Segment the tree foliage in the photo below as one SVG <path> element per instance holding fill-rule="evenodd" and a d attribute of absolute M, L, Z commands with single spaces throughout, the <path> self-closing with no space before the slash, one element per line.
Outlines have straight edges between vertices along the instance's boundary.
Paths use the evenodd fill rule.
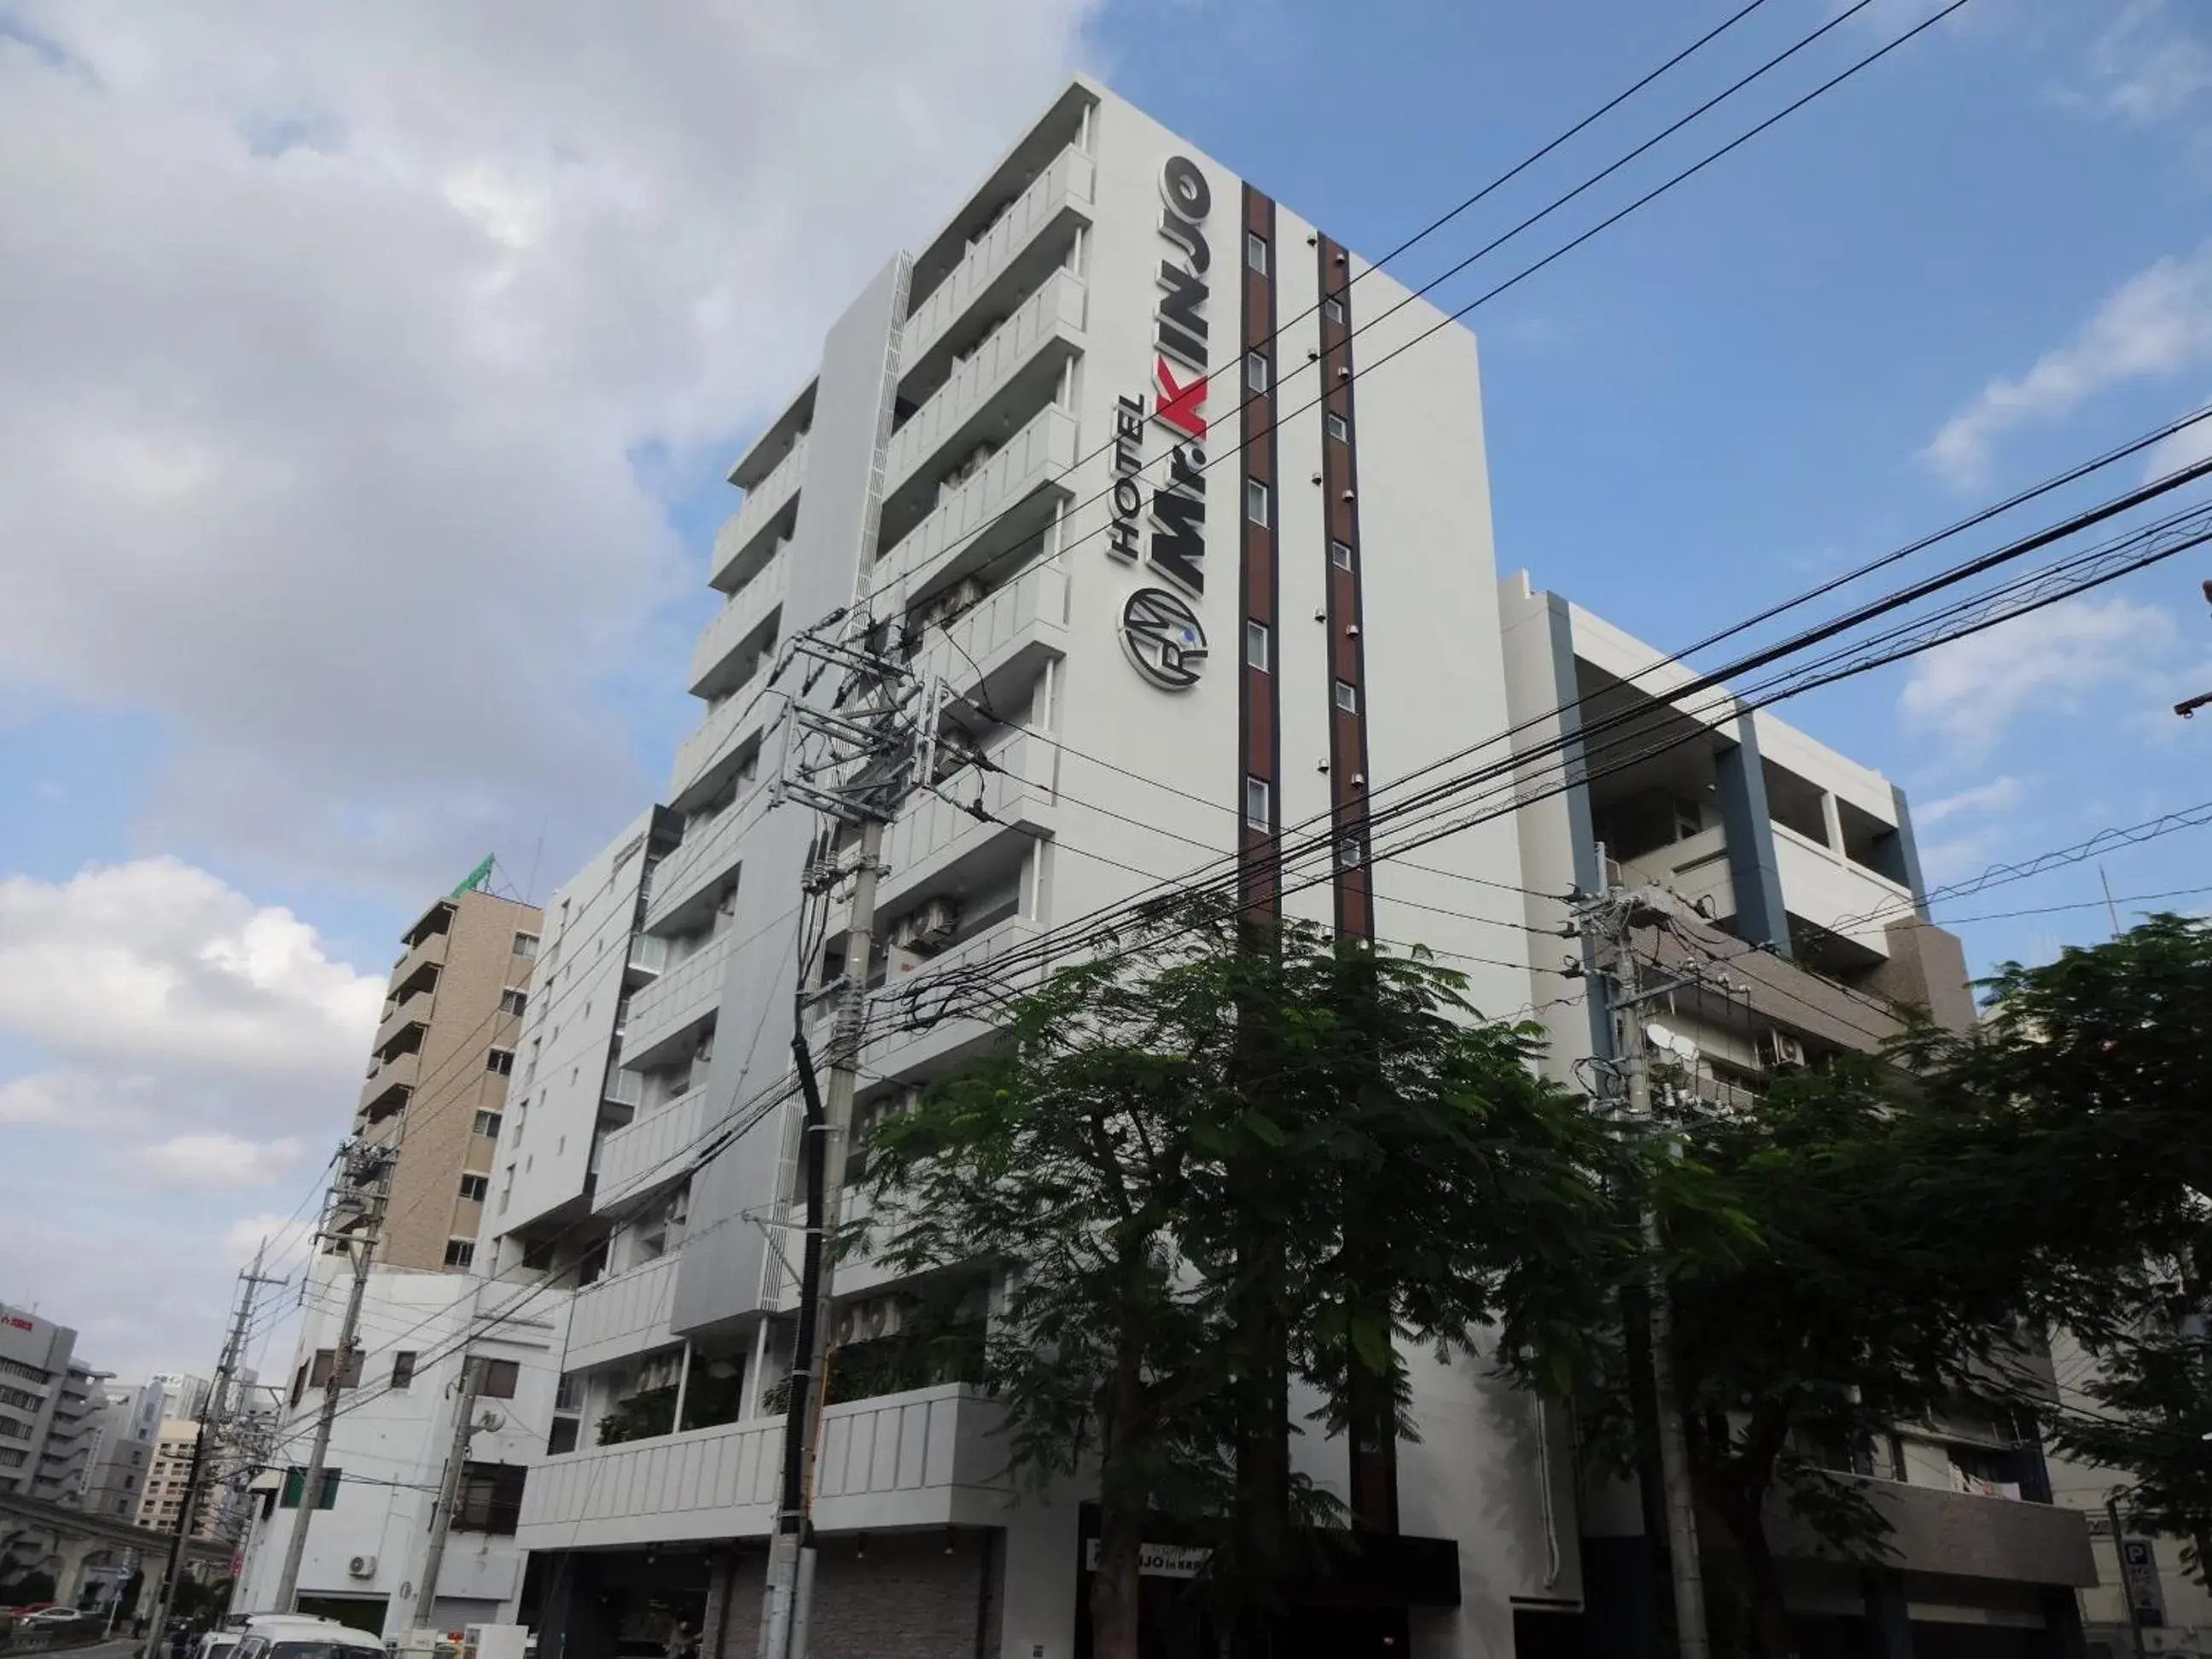
<path fill-rule="evenodd" d="M 1375 1400 L 1407 1434 L 1405 1340 L 1469 1356 L 1480 1339 L 1517 1377 L 1564 1393 L 1586 1371 L 1614 1285 L 1633 1256 L 1634 1226 L 1605 1185 L 1624 1154 L 1582 1101 L 1534 1073 L 1534 1028 L 1485 1022 L 1464 1000 L 1462 981 L 1435 963 L 1292 924 L 1261 933 L 1230 915 L 1184 915 L 1123 951 L 1064 969 L 1006 1011 L 996 1043 L 878 1127 L 872 1146 L 872 1242 L 879 1256 L 913 1273 L 993 1261 L 1007 1266 L 981 1367 L 1006 1407 L 1012 1467 L 1037 1483 L 1096 1468 L 1103 1521 L 1091 1612 L 1101 1659 L 1133 1653 L 1137 1551 L 1147 1514 L 1162 1514 L 1215 1547 L 1215 1586 L 1235 1616 L 1251 1613 L 1286 1564 L 1285 1535 L 1327 1509 L 1278 1462 L 1267 1478 L 1249 1479 L 1255 1411 L 1276 1411 L 1291 1377 L 1319 1392 L 1333 1428 Z"/>

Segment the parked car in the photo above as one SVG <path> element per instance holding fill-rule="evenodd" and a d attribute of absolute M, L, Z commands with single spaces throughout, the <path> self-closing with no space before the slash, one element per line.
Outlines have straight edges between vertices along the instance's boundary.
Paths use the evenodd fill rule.
<path fill-rule="evenodd" d="M 72 1607 L 49 1605 L 27 1617 L 23 1622 L 31 1626 L 66 1623 L 94 1616 Z"/>

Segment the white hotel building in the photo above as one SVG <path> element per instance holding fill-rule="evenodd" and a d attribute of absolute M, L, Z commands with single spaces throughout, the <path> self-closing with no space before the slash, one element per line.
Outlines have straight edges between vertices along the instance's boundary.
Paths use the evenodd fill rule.
<path fill-rule="evenodd" d="M 828 332 L 819 368 L 731 471 L 744 497 L 715 542 L 708 578 L 726 602 L 701 635 L 686 684 L 705 705 L 637 858 L 642 902 L 548 915 L 522 1066 L 514 1079 L 485 1229 L 503 1273 L 538 1266 L 574 1290 L 561 1396 L 579 1423 L 530 1474 L 519 1526 L 542 1659 L 612 1659 L 690 1625 L 714 1658 L 751 1651 L 773 1505 L 792 1320 L 796 1106 L 750 1111 L 784 1087 L 791 1048 L 798 898 L 817 823 L 803 807 L 769 805 L 781 740 L 778 645 L 856 598 L 877 621 L 924 623 L 918 662 L 989 707 L 976 732 L 993 764 L 958 774 L 988 819 L 925 793 L 890 828 L 878 914 L 904 984 L 992 958 L 1165 877 L 1265 848 L 1287 827 L 1334 817 L 1337 856 L 1279 888 L 1249 865 L 1255 903 L 1444 954 L 1486 1012 L 1545 1007 L 1562 1070 L 1607 1040 L 1566 976 L 1564 892 L 1599 884 L 1603 838 L 1623 869 L 1705 902 L 1713 948 L 1774 947 L 1735 968 L 1758 990 L 1674 1015 L 1710 1045 L 1717 1091 L 1827 1046 L 1864 1046 L 1869 1005 L 1790 962 L 1961 1013 L 1956 942 L 1917 921 L 1910 821 L 1886 782 L 1767 715 L 1711 710 L 1656 759 L 1371 868 L 1366 860 L 1365 791 L 1581 695 L 1632 699 L 1653 651 L 1496 566 L 1474 337 L 1450 325 L 1365 379 L 1351 374 L 1441 319 L 1394 281 L 1093 82 L 1074 81 L 920 253 L 891 258 Z M 1633 1491 L 1583 1478 L 1569 1423 L 1470 1365 L 1413 1357 L 1419 1438 L 1358 1471 L 1343 1441 L 1299 1435 L 1293 1455 L 1369 1526 L 1373 1581 L 1295 1621 L 1312 1653 L 1440 1656 L 1650 1652 L 1653 1571 Z M 1084 1493 L 1016 1496 L 989 1401 L 954 1382 L 830 1404 L 823 1425 L 815 1655 L 1071 1659 L 1085 1652 Z M 1808 1559 L 1793 1595 L 1873 1652 L 1971 1627 L 1987 1656 L 2064 1651 L 2079 1521 L 2039 1504 L 1937 1487 L 1945 1428 L 1927 1426 L 1928 1455 L 1872 1474 L 1907 1510 L 1907 1553 L 1880 1583 Z M 873 1041 L 863 1054 L 865 1110 L 973 1048 L 982 1028 L 948 1021 Z M 588 1000 L 620 1048 L 603 1077 L 550 1059 Z M 896 1287 L 867 1267 L 839 1275 L 842 1323 L 872 1329 Z M 1191 1617 L 1169 1579 L 1149 1581 L 1157 1653 L 1194 1652 Z M 807 981 L 880 977 L 890 962 L 846 963 L 836 917 Z M 624 963 L 618 1008 L 562 979 L 605 959 Z"/>

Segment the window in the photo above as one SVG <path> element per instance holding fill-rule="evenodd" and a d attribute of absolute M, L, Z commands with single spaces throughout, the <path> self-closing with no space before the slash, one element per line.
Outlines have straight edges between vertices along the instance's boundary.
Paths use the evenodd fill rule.
<path fill-rule="evenodd" d="M 306 1472 L 302 1467 L 294 1466 L 287 1470 L 282 1492 L 281 1503 L 285 1509 L 299 1508 L 304 1486 Z M 319 1510 L 334 1509 L 342 1473 L 340 1469 L 326 1468 L 324 1471 L 321 1492 L 314 1507 Z"/>
<path fill-rule="evenodd" d="M 1348 441 L 1349 434 L 1348 424 L 1344 416 L 1332 411 L 1325 411 L 1324 417 L 1325 434 L 1330 440 L 1340 443 Z"/>
<path fill-rule="evenodd" d="M 516 1531 L 526 1470 L 524 1465 L 465 1462 L 457 1495 L 452 1523 L 453 1530 L 512 1537 Z"/>
<path fill-rule="evenodd" d="M 517 1016 L 522 1015 L 526 1010 L 527 1000 L 526 992 L 514 988 L 507 988 L 501 992 L 501 1009 L 503 1013 Z"/>
<path fill-rule="evenodd" d="M 512 951 L 513 956 L 526 960 L 533 960 L 537 957 L 540 941 L 538 934 L 518 931 L 514 936 Z"/>
<path fill-rule="evenodd" d="M 485 1070 L 503 1076 L 512 1074 L 515 1055 L 513 1050 L 495 1048 L 488 1050 L 485 1061 Z"/>
<path fill-rule="evenodd" d="M 445 1267 L 451 1268 L 467 1268 L 472 1264 L 474 1251 L 474 1242 L 471 1238 L 448 1238 L 443 1258 Z"/>
<path fill-rule="evenodd" d="M 403 1391 L 408 1389 L 414 1375 L 417 1356 L 417 1351 L 398 1351 L 394 1356 L 389 1387 L 394 1391 Z"/>
<path fill-rule="evenodd" d="M 483 1397 L 510 1400 L 514 1397 L 519 1377 L 519 1362 L 507 1359 L 484 1359 L 479 1361 L 482 1380 L 480 1392 Z"/>
<path fill-rule="evenodd" d="M 1352 683 L 1340 679 L 1334 683 L 1334 702 L 1337 708 L 1346 713 L 1357 713 L 1358 704 L 1358 690 Z"/>
<path fill-rule="evenodd" d="M 1344 307 L 1340 300 L 1334 296 L 1323 298 L 1322 304 L 1322 312 L 1324 318 L 1329 322 L 1341 325 L 1345 319 Z"/>
<path fill-rule="evenodd" d="M 459 1177 L 459 1193 L 462 1199 L 481 1202 L 486 1196 L 488 1190 L 488 1178 L 484 1174 L 465 1173 Z"/>
<path fill-rule="evenodd" d="M 1270 377 L 1268 361 L 1263 354 L 1255 352 L 1248 354 L 1246 360 L 1246 378 L 1249 389 L 1254 392 L 1265 392 L 1268 388 Z"/>
<path fill-rule="evenodd" d="M 1249 619 L 1245 624 L 1244 641 L 1244 660 L 1249 666 L 1265 672 L 1271 669 L 1271 632 L 1266 623 Z"/>
<path fill-rule="evenodd" d="M 1265 831 L 1271 828 L 1271 788 L 1267 780 L 1248 775 L 1244 789 L 1244 812 L 1247 826 Z"/>
<path fill-rule="evenodd" d="M 1255 272 L 1264 275 L 1268 271 L 1268 243 L 1258 233 L 1248 232 L 1246 254 L 1248 266 Z"/>
<path fill-rule="evenodd" d="M 546 1449 L 547 1455 L 558 1455 L 574 1450 L 579 1442 L 580 1424 L 578 1419 L 571 1417 L 556 1417 L 551 1421 Z"/>
<path fill-rule="evenodd" d="M 487 1138 L 496 1138 L 501 1124 L 501 1113 L 492 1110 L 478 1110 L 475 1115 L 473 1132 L 476 1135 Z"/>
<path fill-rule="evenodd" d="M 1246 516 L 1252 522 L 1264 526 L 1270 522 L 1268 485 L 1256 479 L 1246 481 Z"/>
<path fill-rule="evenodd" d="M 333 1369 L 334 1350 L 318 1349 L 308 1370 L 307 1387 L 317 1391 L 326 1389 L 330 1383 Z M 362 1375 L 364 1352 L 357 1346 L 349 1351 L 344 1375 L 338 1380 L 341 1389 L 359 1387 Z"/>
<path fill-rule="evenodd" d="M 1353 568 L 1353 556 L 1350 544 L 1333 539 L 1329 544 L 1329 554 L 1331 563 L 1336 567 L 1348 571 Z"/>

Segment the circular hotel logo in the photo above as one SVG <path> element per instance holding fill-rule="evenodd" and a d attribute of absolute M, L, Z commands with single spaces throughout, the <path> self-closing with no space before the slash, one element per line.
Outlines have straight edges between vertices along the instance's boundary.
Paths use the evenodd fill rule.
<path fill-rule="evenodd" d="M 1146 587 L 1131 593 L 1122 612 L 1121 634 L 1125 647 L 1138 671 L 1155 684 L 1167 690 L 1184 690 L 1195 684 L 1207 653 L 1206 636 L 1194 612 L 1179 596 L 1164 588 Z"/>

